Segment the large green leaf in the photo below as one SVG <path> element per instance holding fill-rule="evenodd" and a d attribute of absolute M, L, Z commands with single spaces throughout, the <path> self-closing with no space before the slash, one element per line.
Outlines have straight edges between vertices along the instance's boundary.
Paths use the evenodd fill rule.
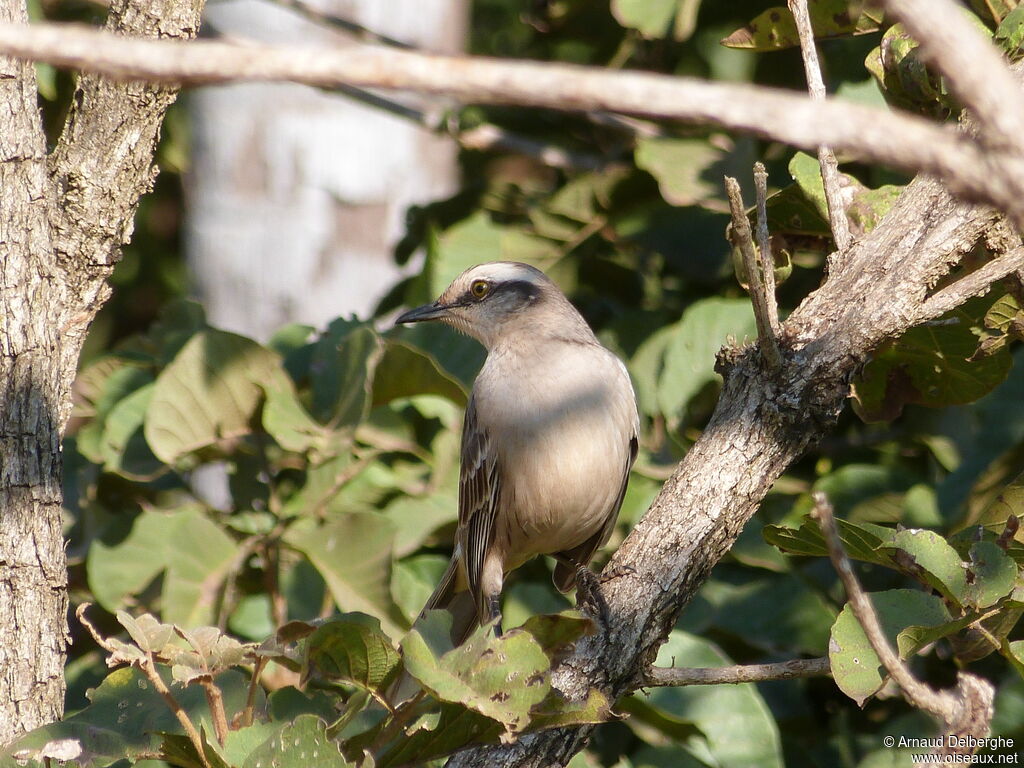
<path fill-rule="evenodd" d="M 196 333 L 158 377 L 145 419 L 145 436 L 155 455 L 164 463 L 173 464 L 190 452 L 250 432 L 252 419 L 262 398 L 262 385 L 284 375 L 279 357 L 273 352 L 242 336 L 212 329 Z"/>
<path fill-rule="evenodd" d="M 308 768 L 313 765 L 319 768 L 345 768 L 352 764 L 345 759 L 335 742 L 327 734 L 327 725 L 318 717 L 311 714 L 301 714 L 292 722 L 285 725 L 279 732 L 271 735 L 263 744 L 251 751 L 242 768 L 263 768 L 270 766 L 277 768 Z"/>
<path fill-rule="evenodd" d="M 372 692 L 380 692 L 382 683 L 390 676 L 399 663 L 399 656 L 388 637 L 382 632 L 379 620 L 366 614 L 346 613 L 318 627 L 306 641 L 305 660 L 305 675 L 353 684 Z"/>
<path fill-rule="evenodd" d="M 391 522 L 377 513 L 354 513 L 333 515 L 323 526 L 310 519 L 300 520 L 289 528 L 284 537 L 285 542 L 304 554 L 322 575 L 337 605 L 344 611 L 359 611 L 378 617 L 387 635 L 396 636 L 402 633 L 404 621 L 394 604 L 390 591 L 392 553 L 395 530 Z"/>
<path fill-rule="evenodd" d="M 445 371 L 431 354 L 405 342 L 389 340 L 376 371 L 373 386 L 373 406 L 380 406 L 398 398 L 427 394 L 443 396 L 462 407 L 467 403 L 467 392 L 456 379 Z"/>
<path fill-rule="evenodd" d="M 729 156 L 726 152 L 714 146 L 706 139 L 658 138 L 640 138 L 635 151 L 636 166 L 649 172 L 657 179 L 662 196 L 666 202 L 676 206 L 688 206 L 722 196 L 723 164 Z"/>
<path fill-rule="evenodd" d="M 659 405 L 663 413 L 674 420 L 682 416 L 689 401 L 707 384 L 720 379 L 714 369 L 716 354 L 730 335 L 738 341 L 755 333 L 755 325 L 750 303 L 746 300 L 712 298 L 699 301 L 688 308 L 674 328 L 672 339 L 667 344 L 664 363 L 658 387 Z"/>
<path fill-rule="evenodd" d="M 362 421 L 368 411 L 374 369 L 381 353 L 381 341 L 370 324 L 339 318 L 331 323 L 327 330 L 315 344 L 311 361 L 312 399 L 312 414 L 318 421 L 336 429 L 353 428 Z"/>
<path fill-rule="evenodd" d="M 933 531 L 921 530 L 903 530 L 896 533 L 885 550 L 900 569 L 915 576 L 958 606 L 964 603 L 968 587 L 966 571 L 958 553 L 943 537 Z"/>
<path fill-rule="evenodd" d="M 776 721 L 754 684 L 670 687 L 652 689 L 642 696 L 634 694 L 628 706 L 637 718 L 661 717 L 677 723 L 693 723 L 703 734 L 712 757 L 721 768 L 779 768 L 783 765 L 781 741 Z M 656 666 L 699 667 L 718 667 L 733 664 L 723 652 L 707 640 L 675 629 L 659 651 Z"/>
<path fill-rule="evenodd" d="M 835 680 L 840 689 L 860 705 L 881 688 L 886 672 L 848 604 L 840 614 L 833 627 L 829 650 L 830 666 Z M 940 597 L 915 590 L 897 589 L 868 595 L 877 613 L 885 636 L 891 647 L 896 648 L 897 635 L 908 626 L 933 627 L 950 622 L 950 616 Z"/>
<path fill-rule="evenodd" d="M 529 724 L 529 711 L 546 698 L 550 689 L 548 675 L 550 661 L 532 635 L 524 630 L 512 630 L 499 637 L 494 637 L 491 626 L 480 627 L 463 645 L 450 648 L 450 617 L 442 611 L 431 611 L 401 641 L 406 670 L 440 701 L 458 703 L 500 723 L 508 735 L 521 731 Z"/>
<path fill-rule="evenodd" d="M 893 562 L 890 556 L 886 554 L 883 544 L 887 543 L 896 532 L 892 529 L 866 523 L 855 524 L 843 519 L 836 519 L 837 527 L 846 552 L 851 558 L 867 562 L 893 567 Z M 798 529 L 782 526 L 771 525 L 765 526 L 763 534 L 767 542 L 790 554 L 821 557 L 828 556 L 829 552 L 817 521 L 807 515 Z"/>
<path fill-rule="evenodd" d="M 186 628 L 216 623 L 218 604 L 224 581 L 233 567 L 237 567 L 238 547 L 231 536 L 199 510 L 191 509 L 177 515 L 177 526 L 168 534 L 167 545 L 170 553 L 164 578 L 162 597 L 162 619 Z"/>
<path fill-rule="evenodd" d="M 1004 351 L 981 359 L 971 360 L 979 341 L 972 328 L 976 323 L 973 310 L 979 305 L 973 304 L 957 310 L 947 316 L 953 323 L 915 327 L 898 339 L 877 352 L 854 385 L 853 391 L 858 412 L 866 421 L 888 421 L 898 417 L 906 403 L 935 407 L 964 404 L 977 400 L 997 387 L 1006 377 L 1012 366 L 1012 358 Z"/>

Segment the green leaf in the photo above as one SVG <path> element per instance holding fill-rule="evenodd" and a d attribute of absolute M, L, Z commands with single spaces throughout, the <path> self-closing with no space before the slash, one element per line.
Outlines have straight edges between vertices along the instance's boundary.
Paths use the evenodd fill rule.
<path fill-rule="evenodd" d="M 393 672 L 399 663 L 399 656 L 388 637 L 383 633 L 378 618 L 358 613 L 347 613 L 322 625 L 307 639 L 304 668 L 304 678 L 316 677 L 353 684 L 372 692 L 380 692 L 382 684 Z"/>
<path fill-rule="evenodd" d="M 245 337 L 211 329 L 196 334 L 158 376 L 145 419 L 145 436 L 154 454 L 163 462 L 172 465 L 188 453 L 224 440 L 248 434 L 251 430 L 251 422 L 262 397 L 261 385 L 284 375 L 280 359 L 276 354 Z"/>
<path fill-rule="evenodd" d="M 285 725 L 279 732 L 272 735 L 260 746 L 251 751 L 242 768 L 308 768 L 313 765 L 319 768 L 345 768 L 351 765 L 341 753 L 337 745 L 327 734 L 327 725 L 318 717 L 311 714 L 301 714 L 292 722 Z"/>
<path fill-rule="evenodd" d="M 458 380 L 443 370 L 437 360 L 429 353 L 410 344 L 390 339 L 387 344 L 382 358 L 377 367 L 373 385 L 373 407 L 381 406 L 399 398 L 428 394 L 444 397 L 464 408 L 468 400 L 467 394 Z"/>
<path fill-rule="evenodd" d="M 350 513 L 333 516 L 324 526 L 312 520 L 300 520 L 289 528 L 284 537 L 286 543 L 303 553 L 322 575 L 337 605 L 344 611 L 362 611 L 380 619 L 385 632 L 393 637 L 402 633 L 404 620 L 398 612 L 390 595 L 392 549 L 395 532 L 393 524 L 381 515 L 373 513 Z"/>
<path fill-rule="evenodd" d="M 848 555 L 854 559 L 894 568 L 892 560 L 885 552 L 883 545 L 890 541 L 895 532 L 891 529 L 867 523 L 852 523 L 839 517 L 836 521 L 841 540 Z M 767 542 L 790 554 L 821 557 L 827 557 L 829 553 L 818 523 L 809 516 L 805 516 L 799 529 L 783 526 L 769 525 L 765 527 L 763 536 Z"/>
<path fill-rule="evenodd" d="M 291 380 L 286 377 L 277 377 L 275 381 L 262 384 L 266 400 L 262 413 L 262 424 L 267 433 L 285 450 L 301 453 L 317 449 L 323 449 L 329 438 L 329 431 L 311 417 L 300 401 Z"/>
<path fill-rule="evenodd" d="M 141 514 L 128 522 L 122 517 L 114 519 L 89 548 L 86 561 L 86 571 L 90 589 L 95 599 L 103 608 L 112 613 L 125 605 L 126 598 L 143 590 L 166 566 L 168 559 L 173 553 L 169 546 L 169 539 L 179 524 L 178 515 L 146 508 Z"/>
<path fill-rule="evenodd" d="M 955 324 L 918 326 L 877 352 L 854 385 L 853 391 L 857 413 L 866 421 L 888 421 L 897 417 L 907 403 L 917 404 L 935 408 L 974 402 L 997 387 L 1006 377 L 1012 366 L 1012 358 L 1004 352 L 977 360 L 970 359 L 977 346 L 977 338 L 971 329 L 975 321 L 968 309 L 963 307 L 946 316 Z"/>
<path fill-rule="evenodd" d="M 967 588 L 967 577 L 959 554 L 943 537 L 933 531 L 921 530 L 904 530 L 896 533 L 889 544 L 883 547 L 901 570 L 918 578 L 958 606 L 963 603 Z"/>
<path fill-rule="evenodd" d="M 1007 595 L 1013 590 L 1018 576 L 1017 565 L 997 543 L 989 541 L 981 541 L 971 545 L 967 572 L 968 576 L 964 596 L 964 603 L 977 608 L 983 608 L 991 605 Z"/>
<path fill-rule="evenodd" d="M 735 685 L 671 687 L 651 689 L 645 696 L 634 695 L 630 701 L 630 708 L 639 719 L 646 719 L 653 715 L 659 715 L 673 722 L 694 724 L 705 737 L 711 756 L 721 768 L 779 768 L 783 765 L 780 735 L 775 719 L 754 684 Z M 716 646 L 702 638 L 674 629 L 667 642 L 661 646 L 655 665 L 665 667 L 720 667 L 734 663 Z"/>
<path fill-rule="evenodd" d="M 906 31 L 902 24 L 895 24 L 885 32 L 880 46 L 871 51 L 865 61 L 865 66 L 875 79 L 887 102 L 893 106 L 927 115 L 943 118 L 955 108 L 955 104 L 950 98 L 941 78 L 928 69 L 917 42 Z M 966 15 L 977 23 L 977 18 L 965 11 Z"/>
<path fill-rule="evenodd" d="M 728 156 L 723 150 L 713 146 L 705 139 L 642 138 L 636 143 L 635 160 L 638 167 L 648 171 L 657 179 L 662 196 L 669 204 L 676 206 L 688 206 L 721 196 L 723 170 L 721 166 Z"/>
<path fill-rule="evenodd" d="M 830 666 L 836 683 L 842 691 L 860 705 L 881 688 L 885 671 L 848 604 L 842 611 L 833 626 L 829 648 Z M 910 626 L 932 627 L 948 623 L 951 617 L 939 597 L 914 590 L 899 589 L 869 595 L 877 613 L 886 639 L 894 648 L 900 631 Z"/>
<path fill-rule="evenodd" d="M 377 756 L 375 768 L 390 768 L 409 765 L 424 765 L 428 761 L 444 757 L 469 744 L 478 743 L 496 742 L 503 731 L 502 726 L 492 719 L 458 704 L 442 703 L 439 715 L 423 717 L 418 723 L 414 723 L 382 755 Z"/>
<path fill-rule="evenodd" d="M 786 6 L 775 6 L 761 13 L 745 26 L 738 29 L 721 41 L 723 46 L 760 51 L 774 51 L 799 46 L 799 38 L 792 12 Z M 849 0 L 808 0 L 808 10 L 814 35 L 818 39 L 867 34 L 879 30 L 883 17 L 881 11 L 867 4 L 857 4 L 860 11 L 855 17 L 850 15 L 851 5 Z"/>
<path fill-rule="evenodd" d="M 707 384 L 720 379 L 714 369 L 716 354 L 730 335 L 738 340 L 755 333 L 755 324 L 749 301 L 734 299 L 710 298 L 696 302 L 685 311 L 680 321 L 675 324 L 672 338 L 666 347 L 665 360 L 658 387 L 659 405 L 664 415 L 674 420 L 681 418 L 689 401 Z"/>
<path fill-rule="evenodd" d="M 339 318 L 331 323 L 327 330 L 315 344 L 311 363 L 313 400 L 312 413 L 317 420 L 335 429 L 354 428 L 364 419 L 370 404 L 370 395 L 374 370 L 381 353 L 381 340 L 369 324 Z"/>
<path fill-rule="evenodd" d="M 461 704 L 502 724 L 507 736 L 523 730 L 529 724 L 529 713 L 532 707 L 544 700 L 550 690 L 549 672 L 550 662 L 532 635 L 522 630 L 512 630 L 496 638 L 490 625 L 479 628 L 463 645 L 439 654 L 449 644 L 444 642 L 450 630 L 450 618 L 441 611 L 432 611 L 402 639 L 402 649 L 406 670 L 440 701 Z"/>
<path fill-rule="evenodd" d="M 612 0 L 611 9 L 613 15 L 618 23 L 624 27 L 635 29 L 640 32 L 643 37 L 650 39 L 661 39 L 667 35 L 677 10 L 678 0 Z"/>
<path fill-rule="evenodd" d="M 1017 6 L 1003 18 L 995 32 L 994 40 L 1003 50 L 1012 62 L 1024 56 L 1024 6 Z"/>
<path fill-rule="evenodd" d="M 236 561 L 238 548 L 234 540 L 220 527 L 198 509 L 191 508 L 177 515 L 177 524 L 170 533 L 167 542 L 169 553 L 162 594 L 162 619 L 186 628 L 216 623 L 217 609 L 223 583 Z"/>
<path fill-rule="evenodd" d="M 594 634 L 596 630 L 593 620 L 576 611 L 565 611 L 557 614 L 543 614 L 531 616 L 520 628 L 531 635 L 547 656 L 551 657 L 571 646 L 581 637 Z"/>
<path fill-rule="evenodd" d="M 99 448 L 105 470 L 119 474 L 131 480 L 146 481 L 167 471 L 167 467 L 154 455 L 145 439 L 144 430 L 144 421 L 155 387 L 153 383 L 141 387 L 119 401 L 110 411 L 106 418 Z"/>

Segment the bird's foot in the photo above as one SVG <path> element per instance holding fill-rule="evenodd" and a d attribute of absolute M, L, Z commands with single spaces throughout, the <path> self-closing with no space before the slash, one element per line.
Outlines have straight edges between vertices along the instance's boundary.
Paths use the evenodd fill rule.
<path fill-rule="evenodd" d="M 597 619 L 603 629 L 608 627 L 610 615 L 609 608 L 601 592 L 601 579 L 586 566 L 579 565 L 576 572 L 577 607 L 592 617 Z"/>

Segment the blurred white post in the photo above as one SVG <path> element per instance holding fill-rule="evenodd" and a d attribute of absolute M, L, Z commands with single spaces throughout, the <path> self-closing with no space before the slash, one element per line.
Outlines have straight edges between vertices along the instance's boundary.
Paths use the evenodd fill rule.
<path fill-rule="evenodd" d="M 408 121 L 335 94 L 290 84 L 244 84 L 200 89 L 191 94 L 192 156 L 187 182 L 186 250 L 193 282 L 213 324 L 264 340 L 286 322 L 300 321 L 319 327 L 335 316 L 352 313 L 365 316 L 400 275 L 390 254 L 404 231 L 407 207 L 452 194 L 457 184 L 456 147 L 452 140 L 434 135 Z M 453 53 L 463 49 L 467 20 L 466 0 L 309 0 L 319 10 L 335 14 L 390 37 L 433 51 Z M 205 14 L 217 32 L 226 35 L 286 43 L 333 46 L 358 44 L 348 34 L 311 23 L 293 11 L 264 0 L 210 0 Z M 411 106 L 424 106 L 409 96 Z"/>

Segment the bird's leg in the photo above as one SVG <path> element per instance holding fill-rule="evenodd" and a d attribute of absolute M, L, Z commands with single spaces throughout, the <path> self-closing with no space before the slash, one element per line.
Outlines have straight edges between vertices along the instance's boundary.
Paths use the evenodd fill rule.
<path fill-rule="evenodd" d="M 487 601 L 489 613 L 489 620 L 496 620 L 495 629 L 496 636 L 499 637 L 503 634 L 501 623 L 500 598 L 500 594 L 493 594 L 488 597 Z"/>
<path fill-rule="evenodd" d="M 581 608 L 588 607 L 594 609 L 586 611 L 599 621 L 604 628 L 608 626 L 610 613 L 609 608 L 600 589 L 601 579 L 585 565 L 579 563 L 564 555 L 555 555 L 556 559 L 567 566 L 575 568 L 575 572 L 577 596 L 577 606 Z"/>

